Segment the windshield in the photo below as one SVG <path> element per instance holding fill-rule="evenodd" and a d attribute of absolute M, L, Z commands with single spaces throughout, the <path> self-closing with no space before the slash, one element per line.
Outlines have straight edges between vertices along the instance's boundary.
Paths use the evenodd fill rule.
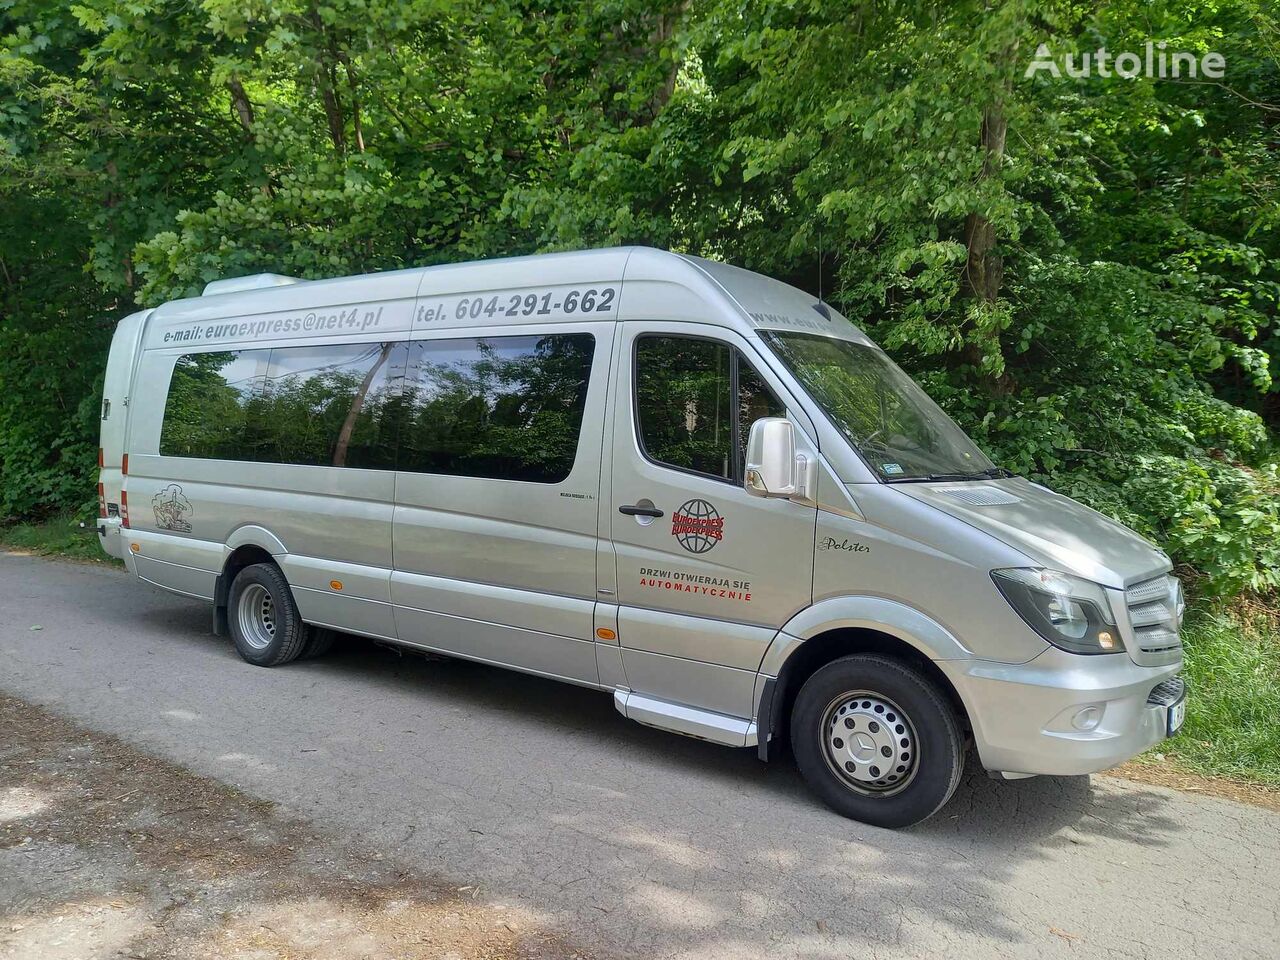
<path fill-rule="evenodd" d="M 986 478 L 1003 474 L 913 380 L 876 347 L 812 334 L 783 331 L 760 331 L 763 338 L 868 463 L 885 481 L 973 479 Z"/>

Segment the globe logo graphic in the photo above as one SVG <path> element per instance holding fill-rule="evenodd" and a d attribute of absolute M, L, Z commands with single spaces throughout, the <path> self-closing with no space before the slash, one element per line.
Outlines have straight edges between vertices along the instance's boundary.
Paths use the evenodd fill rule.
<path fill-rule="evenodd" d="M 710 551 L 723 537 L 723 519 L 713 505 L 703 499 L 693 499 L 688 501 L 675 511 L 672 520 L 672 534 L 684 549 L 695 554 L 701 554 Z"/>

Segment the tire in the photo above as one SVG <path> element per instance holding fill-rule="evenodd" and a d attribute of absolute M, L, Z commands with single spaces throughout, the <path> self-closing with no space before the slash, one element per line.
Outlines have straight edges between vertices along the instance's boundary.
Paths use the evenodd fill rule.
<path fill-rule="evenodd" d="M 311 626 L 309 629 L 310 635 L 305 647 L 300 656 L 301 659 L 310 659 L 323 656 L 329 652 L 339 638 L 340 634 L 332 628 Z"/>
<path fill-rule="evenodd" d="M 231 586 L 228 604 L 228 623 L 237 652 L 247 662 L 261 666 L 276 666 L 295 660 L 307 646 L 311 631 L 301 618 L 287 582 L 279 569 L 273 564 L 261 563 L 246 567 L 237 574 Z"/>
<path fill-rule="evenodd" d="M 903 828 L 927 819 L 946 804 L 960 782 L 965 760 L 963 735 L 953 709 L 935 683 L 916 670 L 897 660 L 877 655 L 851 655 L 826 664 L 809 677 L 798 694 L 791 713 L 791 745 L 797 764 L 809 787 L 833 810 L 851 819 L 886 828 Z"/>

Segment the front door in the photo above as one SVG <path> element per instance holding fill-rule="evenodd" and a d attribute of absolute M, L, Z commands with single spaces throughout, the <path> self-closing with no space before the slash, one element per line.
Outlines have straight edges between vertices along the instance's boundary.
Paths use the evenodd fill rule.
<path fill-rule="evenodd" d="M 797 427 L 797 451 L 812 457 L 811 427 L 803 412 L 762 363 L 758 349 L 732 332 L 694 324 L 635 322 L 623 324 L 614 413 L 611 501 L 608 505 L 617 569 L 619 639 L 628 686 L 637 692 L 742 718 L 753 716 L 755 676 L 766 649 L 781 625 L 811 602 L 816 507 L 786 500 L 757 498 L 746 493 L 742 481 L 747 436 L 751 423 L 765 416 L 788 416 Z"/>

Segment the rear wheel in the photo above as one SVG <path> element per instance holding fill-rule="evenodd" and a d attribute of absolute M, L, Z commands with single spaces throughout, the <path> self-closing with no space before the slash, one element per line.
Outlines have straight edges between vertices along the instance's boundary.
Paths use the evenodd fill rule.
<path fill-rule="evenodd" d="M 323 656 L 329 652 L 335 644 L 340 636 L 338 632 L 328 627 L 318 627 L 313 625 L 309 627 L 309 638 L 301 655 L 301 659 L 309 659 Z"/>
<path fill-rule="evenodd" d="M 951 798 L 964 768 L 963 740 L 957 719 L 945 696 L 929 678 L 899 661 L 875 655 L 847 656 L 821 667 L 805 682 L 794 703 L 791 725 L 792 748 L 802 775 L 818 796 L 842 815 L 878 826 L 894 828 L 911 825 L 930 817 Z"/>
<path fill-rule="evenodd" d="M 231 586 L 228 606 L 230 631 L 238 653 L 248 662 L 262 666 L 276 666 L 297 658 L 306 647 L 311 631 L 301 619 L 287 582 L 279 569 L 273 565 L 264 563 L 247 566 L 237 574 Z"/>

